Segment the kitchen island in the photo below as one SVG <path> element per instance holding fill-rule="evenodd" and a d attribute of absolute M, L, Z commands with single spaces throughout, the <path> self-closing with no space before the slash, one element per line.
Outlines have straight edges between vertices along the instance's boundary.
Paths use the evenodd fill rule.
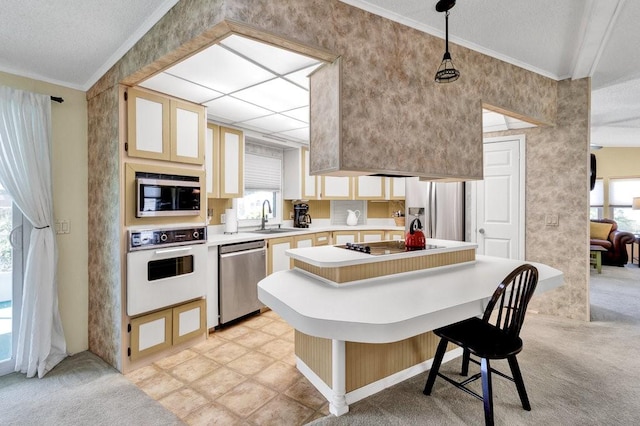
<path fill-rule="evenodd" d="M 330 412 L 339 415 L 346 413 L 350 404 L 422 372 L 430 368 L 437 341 L 431 330 L 483 313 L 487 302 L 500 281 L 518 266 L 526 262 L 476 255 L 475 260 L 457 264 L 360 280 L 346 286 L 331 285 L 326 279 L 299 268 L 273 273 L 258 284 L 258 298 L 278 314 L 296 330 L 295 343 L 297 367 L 330 402 Z M 539 269 L 539 279 L 536 294 L 561 286 L 563 280 L 562 271 L 538 263 L 529 262 Z M 338 257 L 349 257 L 356 265 L 360 262 L 372 265 L 370 256 L 363 253 L 343 254 L 338 247 L 332 247 Z M 310 260 L 313 256 L 313 248 L 289 250 L 292 257 L 303 256 Z M 320 249 L 317 263 L 327 259 L 327 247 Z M 445 360 L 459 355 L 461 351 L 457 349 L 448 352 Z"/>

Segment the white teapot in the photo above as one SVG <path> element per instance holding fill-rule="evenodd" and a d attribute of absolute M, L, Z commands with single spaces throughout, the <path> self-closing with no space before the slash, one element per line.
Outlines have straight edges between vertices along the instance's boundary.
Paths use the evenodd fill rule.
<path fill-rule="evenodd" d="M 351 210 L 347 210 L 348 214 L 346 222 L 348 226 L 353 226 L 357 225 L 358 219 L 360 215 L 360 211 L 358 210 L 353 211 Z"/>

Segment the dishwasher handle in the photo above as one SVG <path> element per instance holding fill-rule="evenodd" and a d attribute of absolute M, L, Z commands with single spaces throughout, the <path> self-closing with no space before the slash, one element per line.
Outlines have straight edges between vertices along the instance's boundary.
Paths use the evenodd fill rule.
<path fill-rule="evenodd" d="M 262 252 L 266 252 L 266 248 L 262 248 L 247 250 L 237 251 L 228 253 L 220 254 L 220 258 L 225 258 L 242 255 L 245 255 L 253 253 Z"/>
<path fill-rule="evenodd" d="M 254 241 L 250 241 L 232 244 L 221 245 L 218 253 L 223 254 L 242 251 L 246 251 L 251 249 L 262 248 L 266 246 L 265 241 L 263 240 L 258 240 Z"/>

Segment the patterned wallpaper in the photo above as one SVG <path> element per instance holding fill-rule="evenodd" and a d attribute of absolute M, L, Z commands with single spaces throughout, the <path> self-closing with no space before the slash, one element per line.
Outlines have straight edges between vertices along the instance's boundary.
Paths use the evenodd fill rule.
<path fill-rule="evenodd" d="M 88 171 L 89 237 L 88 245 L 89 296 L 89 349 L 121 371 L 122 300 L 120 226 L 120 164 L 118 146 L 118 122 L 119 118 L 118 97 L 118 90 L 117 86 L 89 100 Z"/>
<path fill-rule="evenodd" d="M 343 167 L 354 168 L 364 156 L 375 162 L 400 164 L 427 163 L 434 174 L 447 174 L 453 169 L 457 175 L 477 177 L 482 156 L 481 135 L 481 104 L 552 126 L 528 131 L 528 153 L 531 157 L 528 169 L 527 233 L 530 258 L 561 266 L 567 275 L 567 286 L 549 295 L 541 310 L 571 317 L 584 317 L 587 265 L 586 188 L 589 114 L 588 81 L 558 83 L 550 79 L 455 45 L 450 49 L 462 76 L 454 85 L 436 85 L 431 81 L 442 55 L 442 40 L 334 0 L 181 0 L 119 61 L 89 91 L 89 158 L 90 230 L 112 238 L 99 242 L 90 240 L 90 347 L 114 365 L 119 366 L 120 284 L 120 231 L 114 217 L 119 217 L 118 124 L 117 83 L 131 85 L 233 31 L 330 61 L 342 57 L 342 119 Z M 567 217 L 566 223 L 554 230 L 543 228 L 540 216 L 548 211 L 556 211 Z"/>
<path fill-rule="evenodd" d="M 590 79 L 582 79 L 573 81 L 565 80 L 558 83 L 558 118 L 555 126 L 491 133 L 490 137 L 514 134 L 526 134 L 526 259 L 546 264 L 561 270 L 565 276 L 565 285 L 549 293 L 534 297 L 529 308 L 543 313 L 589 321 L 589 298 L 588 294 L 589 260 L 588 243 L 589 235 L 589 189 L 588 185 L 589 167 L 589 147 Z M 558 214 L 560 226 L 554 227 L 545 226 L 545 214 Z"/>
<path fill-rule="evenodd" d="M 483 103 L 510 111 L 538 122 L 551 123 L 555 121 L 556 90 L 554 81 L 523 69 L 454 45 L 451 49 L 456 65 L 462 72 L 462 77 L 454 84 L 437 85 L 433 82 L 434 74 L 442 58 L 443 40 L 336 1 L 259 1 L 226 1 L 226 19 L 238 21 L 333 52 L 341 57 L 340 144 L 339 158 L 323 158 L 313 147 L 317 140 L 313 132 L 323 132 L 324 122 L 319 127 L 312 124 L 311 161 L 313 170 L 319 171 L 339 167 L 343 170 L 413 171 L 434 176 L 454 176 L 476 179 L 482 176 L 481 109 Z M 332 123 L 326 112 L 322 119 Z M 334 149 L 328 155 L 333 157 L 338 150 Z"/>

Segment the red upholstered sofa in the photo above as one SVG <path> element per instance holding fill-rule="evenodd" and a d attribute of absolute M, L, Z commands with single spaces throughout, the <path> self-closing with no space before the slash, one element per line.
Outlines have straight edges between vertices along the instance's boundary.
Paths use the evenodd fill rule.
<path fill-rule="evenodd" d="M 599 220 L 591 220 L 591 222 L 602 224 L 612 224 L 611 228 L 606 239 L 594 238 L 594 231 L 592 226 L 592 233 L 590 241 L 590 245 L 596 245 L 601 246 L 607 249 L 607 251 L 602 253 L 602 263 L 608 265 L 619 266 L 623 266 L 628 262 L 627 245 L 632 243 L 636 240 L 632 233 L 618 230 L 617 224 L 614 220 L 608 219 L 601 219 Z"/>

